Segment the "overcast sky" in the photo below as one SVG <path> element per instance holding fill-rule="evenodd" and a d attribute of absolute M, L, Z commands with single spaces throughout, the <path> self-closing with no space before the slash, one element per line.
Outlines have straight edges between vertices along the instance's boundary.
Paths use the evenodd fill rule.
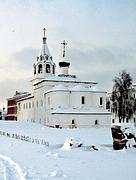
<path fill-rule="evenodd" d="M 125 68 L 131 75 L 135 83 L 136 81 L 136 4 L 136 0 L 3 0 L 5 1 L 0 0 L 0 108 L 2 108 L 7 98 L 13 96 L 16 90 L 21 91 L 31 91 L 31 85 L 30 81 L 33 77 L 33 64 L 35 61 L 42 44 L 43 28 L 47 28 L 47 40 L 50 51 L 56 64 L 58 65 L 60 50 L 60 44 L 64 39 L 68 42 L 67 51 L 67 58 L 71 63 L 70 70 L 71 74 L 76 74 L 79 78 L 89 80 L 98 81 L 100 85 L 108 91 L 111 91 L 113 78 L 119 74 Z"/>

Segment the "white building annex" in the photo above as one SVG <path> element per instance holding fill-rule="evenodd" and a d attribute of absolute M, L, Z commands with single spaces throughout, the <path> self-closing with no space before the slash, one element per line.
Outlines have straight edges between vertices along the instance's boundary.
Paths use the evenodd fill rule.
<path fill-rule="evenodd" d="M 45 35 L 45 28 L 44 33 L 43 39 L 42 48 L 38 56 L 34 65 L 34 77 L 32 81 L 33 91 L 31 95 L 27 97 L 20 99 L 17 104 L 18 108 L 17 117 L 18 121 L 27 121 L 41 123 L 47 126 L 59 128 L 64 127 L 68 127 L 72 128 L 77 127 L 107 126 L 111 126 L 111 113 L 106 110 L 106 91 L 98 87 L 97 82 L 89 81 L 82 81 L 74 75 L 70 75 L 69 72 L 70 63 L 65 61 L 65 50 L 67 44 L 64 40 L 62 44 L 63 49 L 62 52 L 62 56 L 59 63 L 59 73 L 57 76 L 55 72 L 56 67 L 47 45 L 47 39 Z"/>

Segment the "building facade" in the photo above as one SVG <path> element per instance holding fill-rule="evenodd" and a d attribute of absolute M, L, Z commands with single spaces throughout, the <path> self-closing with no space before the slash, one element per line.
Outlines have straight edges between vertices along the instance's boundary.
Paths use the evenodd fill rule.
<path fill-rule="evenodd" d="M 29 95 L 31 95 L 26 92 L 20 92 L 16 91 L 14 96 L 10 98 L 7 99 L 7 116 L 6 120 L 17 120 L 17 100 L 21 99 L 21 98 L 29 96 Z"/>
<path fill-rule="evenodd" d="M 98 87 L 98 83 L 94 81 L 83 81 L 76 77 L 76 75 L 70 75 L 69 72 L 70 63 L 66 61 L 66 43 L 67 42 L 63 41 L 62 46 L 62 53 L 61 58 L 59 62 L 59 72 L 56 76 L 56 65 L 54 62 L 47 45 L 47 39 L 45 35 L 45 28 L 44 33 L 43 39 L 42 48 L 39 54 L 36 59 L 34 66 L 34 77 L 31 82 L 32 82 L 33 91 L 30 96 L 25 97 L 18 100 L 17 104 L 18 108 L 17 116 L 19 121 L 27 121 L 41 123 L 47 126 L 59 128 L 64 127 L 81 127 L 104 126 L 111 126 L 111 114 L 106 108 L 106 91 Z"/>

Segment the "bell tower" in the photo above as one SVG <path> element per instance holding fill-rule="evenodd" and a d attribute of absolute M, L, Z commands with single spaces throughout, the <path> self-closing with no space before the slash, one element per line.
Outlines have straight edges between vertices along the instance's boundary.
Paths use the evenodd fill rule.
<path fill-rule="evenodd" d="M 46 77 L 55 75 L 55 68 L 56 66 L 51 55 L 48 47 L 47 44 L 46 30 L 44 27 L 43 31 L 42 46 L 41 50 L 40 50 L 39 54 L 36 59 L 36 63 L 34 63 L 34 79 L 37 79 L 38 80 L 46 78 Z"/>

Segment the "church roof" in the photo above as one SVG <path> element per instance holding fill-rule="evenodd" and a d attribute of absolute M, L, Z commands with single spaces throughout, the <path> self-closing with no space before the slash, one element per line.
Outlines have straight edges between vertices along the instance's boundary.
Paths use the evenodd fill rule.
<path fill-rule="evenodd" d="M 69 76 L 70 77 L 56 76 L 49 76 L 44 79 L 40 79 L 42 80 L 33 85 L 35 86 L 42 83 L 46 81 L 58 82 L 62 83 L 60 82 L 66 82 L 75 83 L 73 82 L 78 83 L 90 84 L 93 85 L 91 84 L 95 85 L 98 83 L 95 81 L 88 81 L 82 80 L 78 78 L 74 78 Z"/>
<path fill-rule="evenodd" d="M 45 56 L 46 55 L 50 57 L 51 57 L 51 56 L 46 40 L 45 43 L 42 44 L 42 47 L 39 53 L 39 58 L 41 56 Z"/>
<path fill-rule="evenodd" d="M 46 29 L 44 27 L 43 31 L 44 29 L 44 35 L 42 39 L 43 39 L 42 47 L 40 51 L 38 56 L 39 58 L 39 60 L 41 60 L 40 57 L 49 57 L 50 59 L 51 60 L 52 60 L 52 56 L 51 56 L 47 43 L 46 39 L 47 41 L 47 36 L 46 38 L 45 33 Z M 45 60 L 50 60 L 48 58 Z"/>
<path fill-rule="evenodd" d="M 74 86 L 65 86 L 61 84 L 57 85 L 50 89 L 45 92 L 47 93 L 55 91 L 70 91 L 74 92 L 72 91 L 79 92 L 89 92 L 102 93 L 106 93 L 106 91 L 99 87 L 100 88 L 96 87 L 90 87 L 92 88 L 88 87 L 84 87 L 80 85 Z"/>
<path fill-rule="evenodd" d="M 99 92 L 97 93 L 101 92 L 99 93 L 104 92 L 105 92 L 107 91 L 102 88 L 98 86 L 93 86 L 89 89 L 93 92 Z"/>

